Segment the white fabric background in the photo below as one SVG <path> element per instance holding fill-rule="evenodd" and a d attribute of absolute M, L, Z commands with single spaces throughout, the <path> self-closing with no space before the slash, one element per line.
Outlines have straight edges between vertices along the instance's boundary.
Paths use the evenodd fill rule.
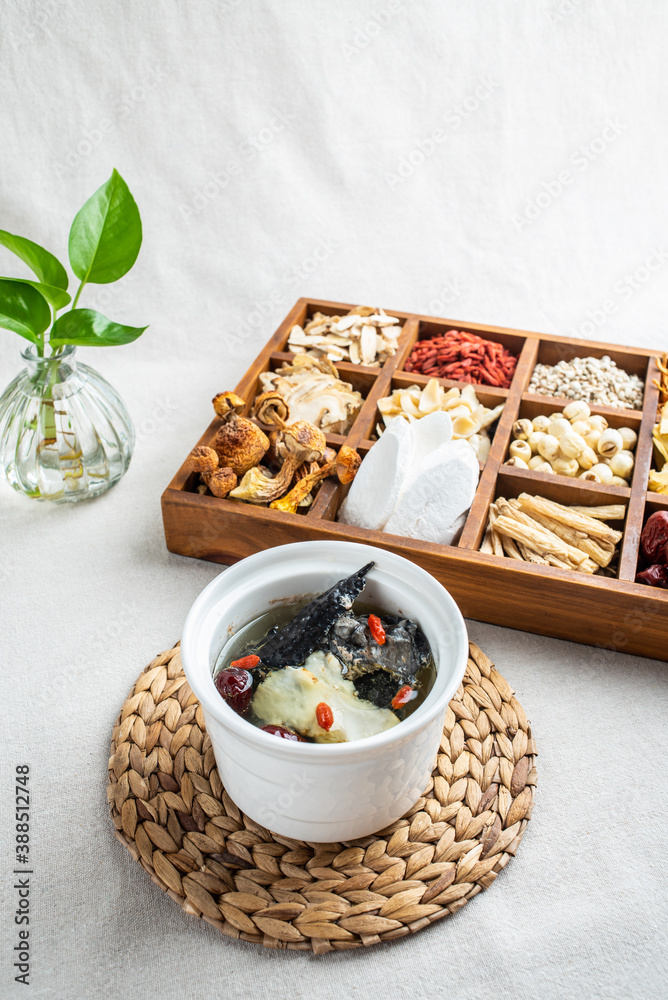
<path fill-rule="evenodd" d="M 81 300 L 120 321 L 151 326 L 139 342 L 121 349 L 80 351 L 125 397 L 139 430 L 136 452 L 127 478 L 100 501 L 72 508 L 42 506 L 0 489 L 2 720 L 1 730 L 2 881 L 0 997 L 28 996 L 10 978 L 13 896 L 9 873 L 13 770 L 23 760 L 32 765 L 34 863 L 32 997 L 334 998 L 346 997 L 657 998 L 666 994 L 666 673 L 664 664 L 471 622 L 469 630 L 515 687 L 534 727 L 540 753 L 537 807 L 521 850 L 493 887 L 451 919 L 395 944 L 317 959 L 226 940 L 208 925 L 188 919 L 114 840 L 104 795 L 111 722 L 147 660 L 176 640 L 189 605 L 219 568 L 166 553 L 158 504 L 162 490 L 209 420 L 211 395 L 234 384 L 296 298 L 301 294 L 665 349 L 666 345 L 666 41 L 668 9 L 660 0 L 539 0 L 511 3 L 494 0 L 320 0 L 156 0 L 152 4 L 117 0 L 6 0 L 2 10 L 1 225 L 64 254 L 70 218 L 115 165 L 130 185 L 143 216 L 145 240 L 137 266 L 117 287 L 90 287 Z M 20 368 L 17 337 L 0 334 L 0 377 L 4 386 Z M 3 251 L 1 268 L 15 267 Z"/>

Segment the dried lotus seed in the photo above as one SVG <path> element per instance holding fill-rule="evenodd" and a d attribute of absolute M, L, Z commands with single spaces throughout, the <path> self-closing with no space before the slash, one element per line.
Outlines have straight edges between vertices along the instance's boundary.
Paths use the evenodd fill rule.
<path fill-rule="evenodd" d="M 571 426 L 568 420 L 558 417 L 560 418 L 555 419 L 550 422 L 548 433 L 559 439 L 563 434 L 567 433 L 571 430 Z"/>
<path fill-rule="evenodd" d="M 629 479 L 632 473 L 634 466 L 634 459 L 632 454 L 627 451 L 621 451 L 610 459 L 609 467 L 614 477 L 620 477 L 625 480 Z"/>
<path fill-rule="evenodd" d="M 545 434 L 538 443 L 538 451 L 548 462 L 556 459 L 559 453 L 559 439 L 551 434 Z"/>
<path fill-rule="evenodd" d="M 623 445 L 624 449 L 632 450 L 636 446 L 637 440 L 637 434 L 631 427 L 623 427 L 618 429 L 623 441 Z"/>
<path fill-rule="evenodd" d="M 585 440 L 578 434 L 570 430 L 559 438 L 560 450 L 561 454 L 564 458 L 571 459 L 577 458 L 587 446 Z"/>
<path fill-rule="evenodd" d="M 598 463 L 598 457 L 593 449 L 587 445 L 586 445 L 582 452 L 577 456 L 579 467 L 586 471 L 590 469 Z"/>
<path fill-rule="evenodd" d="M 610 485 L 626 487 L 628 486 L 628 481 L 620 476 L 613 475 Z"/>
<path fill-rule="evenodd" d="M 572 431 L 584 437 L 591 429 L 590 425 L 588 420 L 580 419 L 572 422 L 571 427 Z"/>
<path fill-rule="evenodd" d="M 581 474 L 580 478 L 606 484 L 610 484 L 613 476 L 613 474 L 609 466 L 602 463 L 598 463 L 585 472 Z"/>
<path fill-rule="evenodd" d="M 589 424 L 592 429 L 597 430 L 601 433 L 608 428 L 608 422 L 604 416 L 600 415 L 593 415 L 589 417 Z"/>
<path fill-rule="evenodd" d="M 549 474 L 555 474 L 552 465 L 546 461 L 542 461 L 541 463 L 534 467 L 534 471 Z"/>
<path fill-rule="evenodd" d="M 563 416 L 570 421 L 585 420 L 589 418 L 591 412 L 587 403 L 583 401 L 573 401 L 565 406 L 563 412 Z"/>
<path fill-rule="evenodd" d="M 536 454 L 538 451 L 538 446 L 541 440 L 546 436 L 545 432 L 539 431 L 534 430 L 528 439 L 528 443 L 531 449 L 532 453 Z"/>
<path fill-rule="evenodd" d="M 510 444 L 509 453 L 511 457 L 518 457 L 522 459 L 526 462 L 528 462 L 532 454 L 531 448 L 528 442 L 524 440 L 515 440 Z"/>
<path fill-rule="evenodd" d="M 513 434 L 515 439 L 520 440 L 527 440 L 534 429 L 532 422 L 525 418 L 523 418 L 516 421 L 513 425 Z"/>
<path fill-rule="evenodd" d="M 577 475 L 580 470 L 578 462 L 576 458 L 557 458 L 552 463 L 552 468 L 555 474 L 573 477 Z"/>
<path fill-rule="evenodd" d="M 518 468 L 529 469 L 529 466 L 526 461 L 522 458 L 518 456 L 512 456 L 505 464 L 508 466 Z"/>
<path fill-rule="evenodd" d="M 609 428 L 602 432 L 597 444 L 597 450 L 599 454 L 605 458 L 611 458 L 623 449 L 623 440 L 617 429 Z"/>
<path fill-rule="evenodd" d="M 541 455 L 536 454 L 532 456 L 528 463 L 528 469 L 535 470 L 542 465 L 546 464 L 545 461 Z"/>
<path fill-rule="evenodd" d="M 595 451 L 597 447 L 598 441 L 601 435 L 601 431 L 593 427 L 588 433 L 584 435 L 584 439 L 586 443 L 589 447 Z"/>
<path fill-rule="evenodd" d="M 550 419 L 541 413 L 532 419 L 533 428 L 534 432 L 538 432 L 547 433 L 549 429 Z"/>

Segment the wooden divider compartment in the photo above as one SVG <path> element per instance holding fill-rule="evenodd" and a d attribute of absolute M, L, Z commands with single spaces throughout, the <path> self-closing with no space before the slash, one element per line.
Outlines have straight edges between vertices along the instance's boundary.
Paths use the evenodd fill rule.
<path fill-rule="evenodd" d="M 426 384 L 428 377 L 401 370 L 416 340 L 452 329 L 469 331 L 504 344 L 520 358 L 509 390 L 474 385 L 481 401 L 505 400 L 472 507 L 457 545 L 446 546 L 339 524 L 335 517 L 348 489 L 332 478 L 324 481 L 311 507 L 304 513 L 292 514 L 197 493 L 197 478 L 182 465 L 162 495 L 162 510 L 167 546 L 171 552 L 228 564 L 262 549 L 299 540 L 332 539 L 359 541 L 393 551 L 423 566 L 448 588 L 466 617 L 668 661 L 668 644 L 664 641 L 668 619 L 668 591 L 635 583 L 639 538 L 649 510 L 668 509 L 668 497 L 646 492 L 652 454 L 652 427 L 655 422 L 658 392 L 651 382 L 659 374 L 651 351 L 407 313 L 386 308 L 387 313 L 401 318 L 403 326 L 396 354 L 376 369 L 341 362 L 337 365 L 342 377 L 366 396 L 348 436 L 328 435 L 328 444 L 337 448 L 344 442 L 364 454 L 375 444 L 371 439 L 378 415 L 377 401 L 399 385 Z M 636 465 L 630 488 L 613 487 L 503 466 L 517 416 L 557 412 L 570 400 L 527 393 L 532 370 L 538 360 L 553 364 L 563 357 L 607 355 L 645 379 L 644 408 L 639 412 L 596 406 L 591 411 L 604 414 L 612 427 L 626 423 L 637 430 Z M 490 504 L 496 496 L 515 496 L 524 491 L 572 504 L 623 503 L 627 510 L 617 579 L 502 559 L 478 551 Z M 252 406 L 260 372 L 275 368 L 294 357 L 287 349 L 288 333 L 295 323 L 303 324 L 317 311 L 332 315 L 346 313 L 353 305 L 326 301 L 299 299 L 234 390 Z M 196 444 L 210 444 L 221 422 L 216 417 Z M 445 387 L 465 384 L 439 379 Z"/>

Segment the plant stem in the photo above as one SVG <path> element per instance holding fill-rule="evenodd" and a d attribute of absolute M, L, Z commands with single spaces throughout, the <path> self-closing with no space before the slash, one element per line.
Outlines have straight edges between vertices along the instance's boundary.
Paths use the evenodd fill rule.
<path fill-rule="evenodd" d="M 76 294 L 70 310 L 71 311 L 77 307 L 78 300 L 86 282 L 85 277 L 81 282 Z"/>

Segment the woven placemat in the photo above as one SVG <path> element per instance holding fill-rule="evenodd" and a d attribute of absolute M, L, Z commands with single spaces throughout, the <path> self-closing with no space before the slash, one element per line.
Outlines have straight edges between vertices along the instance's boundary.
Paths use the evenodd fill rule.
<path fill-rule="evenodd" d="M 324 952 L 363 946 L 406 936 L 457 910 L 492 882 L 516 851 L 531 815 L 536 781 L 535 746 L 527 719 L 510 686 L 478 646 L 472 644 L 464 681 L 449 706 L 435 769 L 422 797 L 404 817 L 376 835 L 345 843 L 313 844 L 275 835 L 240 812 L 222 787 L 200 706 L 184 676 L 178 645 L 160 655 L 141 673 L 113 728 L 107 792 L 117 836 L 157 885 L 187 912 L 201 917 L 228 935 L 272 947 Z"/>

